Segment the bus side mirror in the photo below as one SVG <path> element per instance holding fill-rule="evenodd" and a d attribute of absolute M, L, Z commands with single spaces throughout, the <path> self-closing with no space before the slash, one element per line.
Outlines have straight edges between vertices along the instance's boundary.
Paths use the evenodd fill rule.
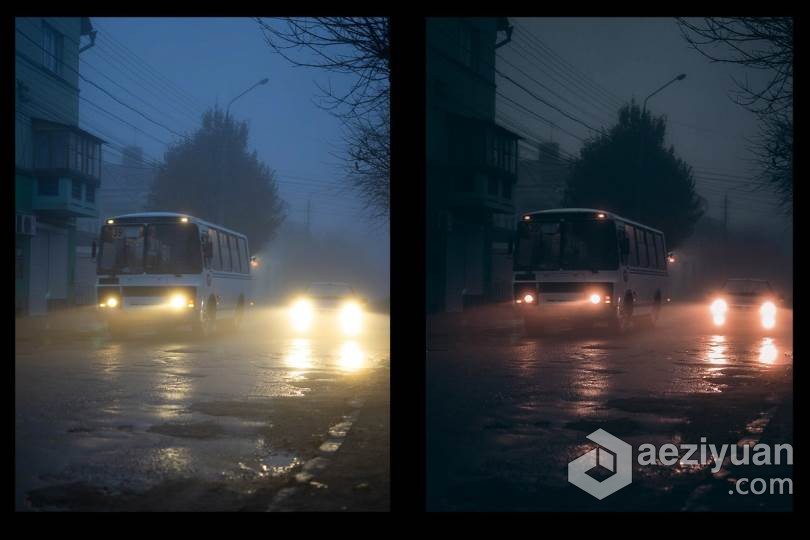
<path fill-rule="evenodd" d="M 212 242 L 209 240 L 204 243 L 204 252 L 205 258 L 209 260 L 212 259 L 213 255 L 213 246 Z"/>
<path fill-rule="evenodd" d="M 91 257 L 92 259 L 96 259 L 97 253 L 97 244 L 96 240 L 93 240 L 91 248 Z"/>

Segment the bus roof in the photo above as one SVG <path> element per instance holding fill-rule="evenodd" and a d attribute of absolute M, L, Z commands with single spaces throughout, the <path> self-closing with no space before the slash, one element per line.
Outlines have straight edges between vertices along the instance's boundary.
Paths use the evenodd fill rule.
<path fill-rule="evenodd" d="M 113 216 L 106 219 L 120 220 L 133 220 L 142 219 L 147 220 L 157 218 L 180 218 L 184 217 L 188 218 L 189 222 L 202 225 L 220 230 L 239 236 L 246 237 L 244 234 L 210 222 L 195 217 L 191 215 L 171 212 L 144 212 L 140 213 L 135 213 Z"/>
<path fill-rule="evenodd" d="M 607 217 L 659 233 L 663 234 L 663 232 L 647 225 L 625 218 L 617 214 L 603 210 L 588 208 L 561 208 L 557 209 L 553 209 L 523 213 L 522 216 L 545 215 L 559 213 L 591 213 L 589 214 L 603 213 Z"/>

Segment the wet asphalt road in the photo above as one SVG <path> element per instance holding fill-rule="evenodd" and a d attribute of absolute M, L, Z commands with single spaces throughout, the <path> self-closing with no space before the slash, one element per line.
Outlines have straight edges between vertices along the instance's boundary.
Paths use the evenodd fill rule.
<path fill-rule="evenodd" d="M 464 510 L 585 511 L 616 510 L 724 510 L 787 509 L 792 505 L 791 496 L 728 495 L 728 484 L 744 472 L 725 469 L 713 476 L 705 466 L 639 466 L 634 458 L 633 484 L 599 501 L 567 482 L 567 464 L 595 446 L 585 437 L 600 427 L 632 445 L 701 442 L 734 444 L 744 440 L 793 443 L 790 425 L 793 371 L 792 312 L 781 312 L 776 331 L 710 328 L 706 306 L 672 305 L 666 308 L 656 329 L 638 329 L 625 336 L 617 338 L 604 329 L 576 333 L 560 328 L 543 337 L 530 338 L 509 322 L 509 311 L 466 314 L 467 325 L 431 323 L 428 342 L 427 367 L 428 509 L 442 511 Z M 759 466 L 754 473 L 767 479 L 786 472 Z"/>
<path fill-rule="evenodd" d="M 17 510 L 275 510 L 297 485 L 326 489 L 318 480 L 363 412 L 366 397 L 387 378 L 389 357 L 388 316 L 369 314 L 363 334 L 354 340 L 328 334 L 301 338 L 291 334 L 280 310 L 253 312 L 239 333 L 225 332 L 205 342 L 197 342 L 188 331 L 140 332 L 117 342 L 101 335 L 78 339 L 47 338 L 16 342 L 15 498 Z M 385 443 L 371 453 L 387 460 L 389 449 Z M 340 477 L 352 481 L 351 471 L 342 471 Z"/>

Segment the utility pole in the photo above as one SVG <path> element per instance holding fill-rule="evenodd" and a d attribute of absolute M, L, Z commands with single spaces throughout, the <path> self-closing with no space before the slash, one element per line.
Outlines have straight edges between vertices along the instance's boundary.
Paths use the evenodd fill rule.
<path fill-rule="evenodd" d="M 638 185 L 641 179 L 643 172 L 642 162 L 643 150 L 643 122 L 647 101 L 652 97 L 676 81 L 680 81 L 686 78 L 686 74 L 680 74 L 647 96 L 644 101 L 639 120 L 639 146 L 638 169 L 638 177 L 635 183 L 633 191 L 633 205 L 635 213 L 635 219 L 640 219 L 639 213 L 638 194 Z"/>
<path fill-rule="evenodd" d="M 266 84 L 270 79 L 264 78 L 259 81 L 232 99 L 228 104 L 226 108 L 223 130 L 224 139 L 222 145 L 219 163 L 220 167 L 217 190 L 218 199 L 216 203 L 218 211 L 217 214 L 218 225 L 224 225 L 224 193 L 225 175 L 227 171 L 226 166 L 226 152 L 225 143 L 228 139 L 225 129 L 229 124 L 229 110 L 231 105 L 237 100 L 258 86 Z"/>
<path fill-rule="evenodd" d="M 311 220 L 310 222 L 311 210 L 311 197 L 308 197 L 307 205 L 306 220 L 306 228 L 307 238 L 311 237 L 310 236 L 310 226 Z"/>

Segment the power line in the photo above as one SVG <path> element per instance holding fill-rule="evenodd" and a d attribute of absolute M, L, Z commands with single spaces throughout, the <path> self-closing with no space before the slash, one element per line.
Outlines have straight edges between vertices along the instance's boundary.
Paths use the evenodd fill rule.
<path fill-rule="evenodd" d="M 521 30 L 520 33 L 528 36 L 530 40 L 545 51 L 546 51 L 550 58 L 555 58 L 562 67 L 584 82 L 592 87 L 596 91 L 601 93 L 608 99 L 619 104 L 623 104 L 623 100 L 603 86 L 597 83 L 561 56 L 539 38 L 532 32 Z M 515 26 L 520 27 L 523 24 Z"/>
<path fill-rule="evenodd" d="M 63 60 L 60 60 L 62 64 L 75 73 L 83 80 L 106 94 L 121 105 L 135 112 L 152 123 L 164 129 L 181 138 L 187 138 L 187 136 L 179 133 L 160 122 L 156 121 L 138 109 L 124 102 L 107 90 L 91 80 L 84 76 L 75 69 L 70 66 Z M 47 53 L 47 50 L 18 28 L 15 30 L 22 35 L 41 50 Z"/>

